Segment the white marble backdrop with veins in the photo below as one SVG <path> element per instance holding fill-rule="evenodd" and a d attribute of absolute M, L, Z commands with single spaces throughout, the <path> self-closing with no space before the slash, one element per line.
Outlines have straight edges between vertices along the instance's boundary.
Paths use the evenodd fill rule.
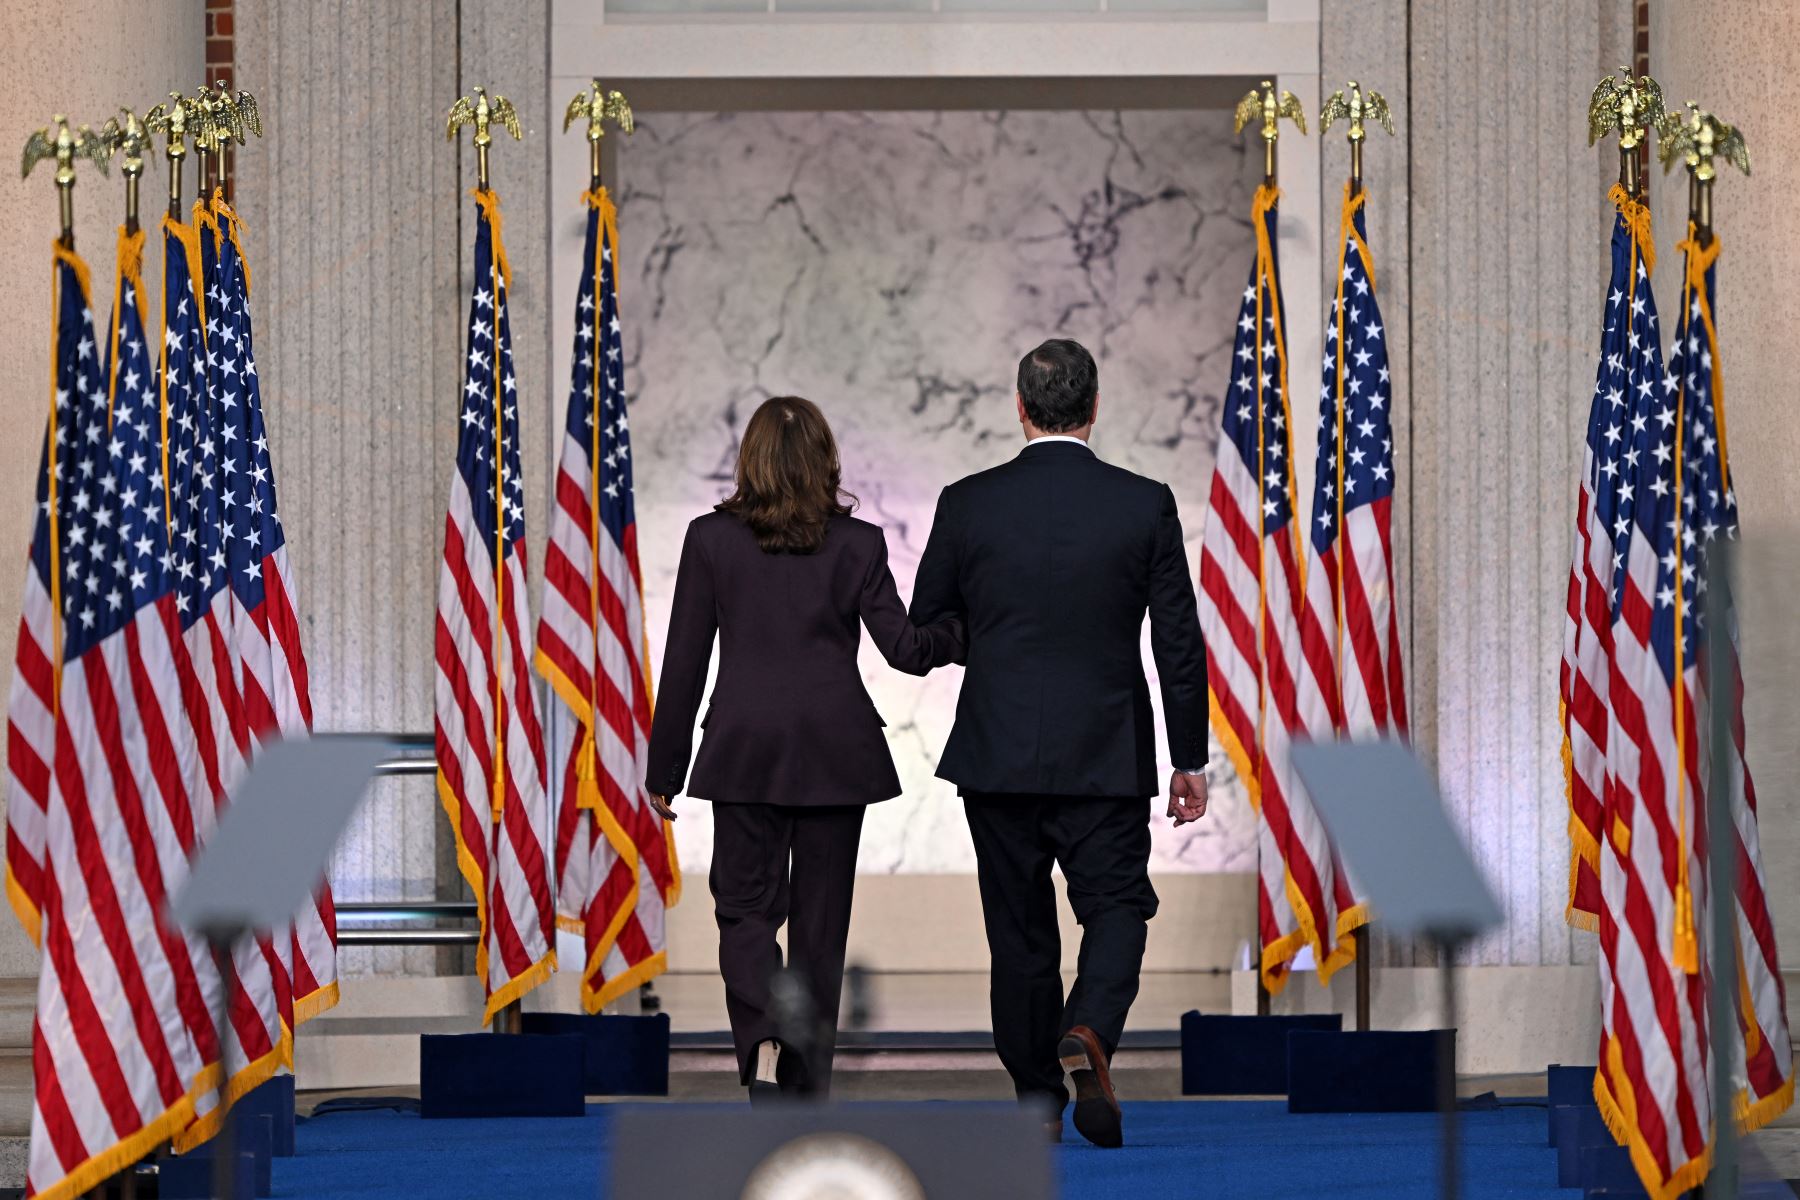
<path fill-rule="evenodd" d="M 1018 452 L 1011 383 L 1019 356 L 1049 335 L 1080 339 L 1099 359 L 1102 403 L 1094 447 L 1107 460 L 1172 484 L 1180 505 L 1190 560 L 1196 563 L 1236 310 L 1253 249 L 1247 209 L 1260 171 L 1232 136 L 1227 112 L 963 112 L 648 114 L 617 153 L 622 302 L 639 524 L 652 652 L 658 662 L 683 529 L 727 490 L 739 432 L 756 405 L 773 394 L 801 394 L 821 405 L 840 439 L 846 486 L 861 499 L 860 516 L 884 525 L 902 595 L 909 594 L 939 488 Z M 865 644 L 862 671 L 888 729 L 905 794 L 870 811 L 860 858 L 864 873 L 972 872 L 974 856 L 954 788 L 932 775 L 953 711 L 961 672 L 953 667 L 921 680 L 890 671 Z M 1255 822 L 1242 787 L 1225 768 L 1209 818 L 1177 832 L 1157 817 L 1152 869 L 1193 872 L 1253 870 Z M 710 805 L 689 800 L 676 831 L 685 866 L 701 871 L 711 858 Z M 571 296 L 580 253 L 579 213 L 557 228 L 555 294 Z"/>

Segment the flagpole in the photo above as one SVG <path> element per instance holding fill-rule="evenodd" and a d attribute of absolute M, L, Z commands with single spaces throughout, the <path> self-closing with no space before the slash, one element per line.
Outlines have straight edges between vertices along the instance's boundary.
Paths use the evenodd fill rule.
<path fill-rule="evenodd" d="M 622 93 L 606 90 L 598 77 L 592 79 L 590 88 L 572 98 L 565 111 L 563 129 L 566 134 L 577 119 L 585 118 L 590 171 L 589 201 L 597 212 L 596 260 L 590 265 L 595 283 L 591 320 L 590 434 L 589 527 L 590 545 L 590 626 L 599 629 L 601 491 L 598 472 L 605 447 L 602 387 L 603 378 L 601 314 L 604 306 L 599 292 L 603 259 L 609 247 L 607 239 L 610 225 L 604 207 L 602 148 L 608 119 L 628 136 L 634 127 L 632 110 Z M 598 778 L 594 757 L 599 752 L 593 731 L 599 715 L 598 693 L 588 695 L 589 715 L 582 732 L 587 740 L 586 757 L 578 763 L 578 774 L 585 768 Z M 598 674 L 591 673 L 591 687 L 598 688 Z"/>
<path fill-rule="evenodd" d="M 1702 567 L 1707 584 L 1704 596 L 1709 755 L 1706 805 L 1708 837 L 1707 899 L 1710 906 L 1712 973 L 1709 1001 L 1712 1106 L 1714 1133 L 1713 1158 L 1703 1191 L 1710 1197 L 1736 1197 L 1739 1187 L 1740 1167 L 1736 1121 L 1723 1116 L 1737 1111 L 1736 1056 L 1723 1048 L 1739 1043 L 1740 994 L 1737 868 L 1738 838 L 1715 835 L 1717 831 L 1734 830 L 1738 783 L 1729 749 L 1734 743 L 1735 698 L 1740 684 L 1738 659 L 1732 639 L 1736 544 L 1726 536 L 1706 546 Z M 1706 292 L 1709 268 L 1696 268 L 1692 256 L 1714 246 L 1712 199 L 1716 156 L 1722 155 L 1749 175 L 1749 154 L 1739 131 L 1689 101 L 1690 120 L 1684 124 L 1677 113 L 1665 113 L 1659 123 L 1659 153 L 1666 172 L 1678 156 L 1684 157 L 1689 177 L 1690 264 L 1684 273 L 1683 318 L 1691 323 L 1698 312 L 1715 376 L 1712 398 L 1719 427 L 1721 482 L 1728 493 L 1731 485 L 1723 438 L 1722 388 L 1717 379 L 1719 355 Z"/>
<path fill-rule="evenodd" d="M 57 491 L 58 399 L 57 357 L 60 351 L 61 279 L 55 265 L 57 260 L 70 261 L 85 279 L 85 268 L 74 256 L 73 200 L 76 158 L 86 158 L 106 173 L 108 155 L 102 142 L 84 125 L 72 131 L 65 116 L 57 113 L 52 119 L 57 131 L 53 138 L 47 126 L 29 135 L 22 156 L 22 176 L 28 177 L 37 162 L 54 159 L 56 166 L 54 178 L 59 200 L 60 233 L 56 244 L 60 251 L 53 256 L 50 389 L 46 433 L 46 499 L 48 510 L 49 585 L 51 594 L 52 691 L 51 710 L 59 713 L 62 660 L 62 619 L 59 510 Z"/>
<path fill-rule="evenodd" d="M 494 663 L 494 713 L 488 877 L 483 886 L 490 886 L 495 868 L 493 851 L 504 819 L 506 768 L 506 701 L 504 684 L 506 651 L 506 545 L 504 429 L 504 384 L 501 366 L 501 307 L 504 301 L 503 251 L 499 235 L 497 201 L 490 184 L 488 149 L 491 143 L 490 125 L 497 121 L 518 141 L 523 135 L 514 109 L 507 99 L 476 85 L 472 97 L 460 98 L 450 109 L 445 136 L 452 141 L 463 124 L 472 125 L 477 156 L 477 191 L 482 210 L 481 219 L 490 223 L 491 344 L 494 357 L 494 473 L 495 537 L 493 550 L 495 601 Z M 493 1031 L 504 1035 L 522 1033 L 522 996 L 504 1004 L 493 1016 Z"/>
<path fill-rule="evenodd" d="M 121 169 L 126 185 L 125 229 L 128 235 L 137 233 L 140 229 L 139 210 L 140 181 L 144 166 L 142 151 L 152 141 L 146 126 L 131 109 L 121 107 L 119 116 L 109 120 L 100 133 L 109 154 L 120 153 L 124 155 Z"/>
<path fill-rule="evenodd" d="M 1239 102 L 1234 114 L 1234 132 L 1240 133 L 1247 123 L 1261 118 L 1260 134 L 1265 149 L 1265 174 L 1260 192 L 1275 193 L 1277 188 L 1279 120 L 1287 116 L 1305 133 L 1304 113 L 1297 99 L 1287 90 L 1277 93 L 1272 80 L 1265 79 Z M 1265 297 L 1273 294 L 1275 283 L 1270 262 L 1265 256 L 1266 239 L 1260 195 L 1257 202 L 1256 315 L 1257 358 L 1260 364 L 1268 314 L 1264 311 Z M 1272 999 L 1265 977 L 1260 928 L 1255 939 L 1256 1016 L 1270 1016 Z M 1264 397 L 1261 371 L 1257 376 L 1257 431 L 1258 477 L 1260 482 L 1266 465 Z M 1260 660 L 1266 628 L 1266 566 L 1259 561 L 1259 603 L 1257 636 Z M 1262 757 L 1263 725 L 1266 715 L 1266 687 L 1258 715 L 1258 764 Z M 1259 557 L 1266 540 L 1258 531 Z M 1259 878 L 1261 849 L 1258 839 Z"/>
<path fill-rule="evenodd" d="M 1363 192 L 1363 150 L 1367 137 L 1365 121 L 1376 121 L 1392 135 L 1392 119 L 1384 97 L 1376 91 L 1365 92 L 1356 80 L 1349 80 L 1346 91 L 1339 90 L 1324 104 L 1320 116 L 1321 137 L 1339 117 L 1348 117 L 1347 139 L 1350 147 L 1350 168 L 1346 204 L 1352 204 Z M 1340 256 L 1334 310 L 1336 325 L 1336 402 L 1337 430 L 1336 531 L 1347 547 L 1345 528 L 1345 481 L 1346 463 L 1344 429 L 1346 414 L 1344 391 L 1344 287 L 1342 259 L 1351 229 L 1340 230 Z M 1371 977 L 1369 925 L 1366 921 L 1352 931 L 1355 960 L 1355 1025 L 1360 1033 L 1371 1029 Z M 1333 582 L 1338 644 L 1339 679 L 1342 675 L 1344 627 L 1343 569 L 1341 561 Z M 1352 209 L 1346 207 L 1342 223 L 1349 227 Z"/>
<path fill-rule="evenodd" d="M 147 129 L 154 133 L 162 133 L 167 137 L 165 154 L 169 173 L 169 194 L 168 215 L 170 219 L 178 222 L 182 219 L 181 206 L 182 193 L 181 182 L 182 159 L 187 155 L 187 138 L 192 131 L 193 103 L 178 92 L 170 92 L 171 102 L 157 104 L 147 113 L 144 122 Z"/>

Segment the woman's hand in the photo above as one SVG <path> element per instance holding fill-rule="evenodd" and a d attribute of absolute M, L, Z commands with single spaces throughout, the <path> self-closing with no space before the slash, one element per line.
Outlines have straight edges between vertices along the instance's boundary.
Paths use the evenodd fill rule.
<path fill-rule="evenodd" d="M 672 806 L 671 798 L 666 796 L 654 793 L 647 793 L 650 804 L 654 811 L 663 819 L 667 821 L 673 821 L 677 819 L 677 815 Z"/>

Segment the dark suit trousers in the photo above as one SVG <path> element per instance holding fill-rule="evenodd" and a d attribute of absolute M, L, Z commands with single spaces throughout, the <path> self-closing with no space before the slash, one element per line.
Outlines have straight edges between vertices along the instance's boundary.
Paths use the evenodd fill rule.
<path fill-rule="evenodd" d="M 977 858 L 980 891 L 991 958 L 991 1010 L 996 1050 L 1022 1098 L 1045 1095 L 1060 1109 L 1069 1098 L 1055 1048 L 1063 1033 L 1077 1024 L 1093 1029 L 1109 1056 L 1116 1049 L 1130 1005 L 1137 995 L 1149 921 L 1159 903 L 1148 876 L 1150 804 L 1144 799 L 965 793 L 964 800 Z M 1065 1000 L 1060 969 L 1061 951 L 1052 863 L 1062 866 L 1071 907 L 1083 930 L 1076 979 Z"/>
<path fill-rule="evenodd" d="M 781 1082 L 793 1090 L 821 1096 L 828 1091 L 833 1063 L 856 861 L 865 806 L 793 806 L 715 803 L 715 850 L 709 879 L 720 933 L 720 965 L 726 988 L 727 1008 L 743 1082 L 750 1081 L 757 1044 L 772 1038 L 783 1044 Z M 776 934 L 787 923 L 788 978 L 801 986 L 786 990 L 776 981 L 784 965 Z"/>

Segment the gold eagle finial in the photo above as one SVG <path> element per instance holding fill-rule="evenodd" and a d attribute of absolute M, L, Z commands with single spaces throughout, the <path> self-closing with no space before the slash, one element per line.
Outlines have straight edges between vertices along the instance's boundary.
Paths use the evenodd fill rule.
<path fill-rule="evenodd" d="M 240 90 L 233 96 L 223 79 L 215 81 L 214 90 L 207 94 L 208 106 L 216 127 L 215 144 L 227 135 L 242 146 L 246 140 L 246 133 L 260 138 L 263 134 L 259 111 L 254 96 L 246 90 Z"/>
<path fill-rule="evenodd" d="M 493 142 L 488 128 L 494 123 L 499 123 L 516 140 L 522 139 L 522 131 L 516 110 L 509 100 L 497 94 L 490 96 L 482 85 L 473 87 L 473 94 L 459 99 L 450 109 L 446 130 L 446 140 L 454 140 L 458 130 L 467 124 L 475 127 L 474 143 L 477 148 L 484 149 Z"/>
<path fill-rule="evenodd" d="M 1658 153 L 1666 173 L 1678 157 L 1682 158 L 1697 180 L 1708 181 L 1716 177 L 1715 158 L 1722 157 L 1747 176 L 1751 174 L 1751 165 L 1746 143 L 1740 130 L 1703 109 L 1693 100 L 1686 104 L 1691 118 L 1685 123 L 1678 112 L 1667 112 L 1658 126 L 1659 141 Z"/>
<path fill-rule="evenodd" d="M 119 116 L 109 119 L 98 134 L 106 145 L 109 154 L 123 154 L 122 170 L 127 176 L 141 173 L 143 166 L 143 150 L 153 142 L 146 124 L 130 108 L 120 107 Z"/>
<path fill-rule="evenodd" d="M 1356 80 L 1350 80 L 1346 89 L 1338 89 L 1322 106 L 1320 117 L 1320 130 L 1322 137 L 1338 119 L 1349 119 L 1348 139 L 1353 142 L 1360 142 L 1366 137 L 1365 122 L 1374 122 L 1390 135 L 1395 133 L 1390 107 L 1382 94 L 1371 90 L 1365 92 Z"/>
<path fill-rule="evenodd" d="M 167 155 L 172 159 L 179 159 L 186 154 L 186 139 L 197 132 L 199 115 L 195 102 L 178 91 L 171 91 L 171 101 L 154 105 L 144 117 L 144 125 L 150 132 L 166 134 L 168 144 Z"/>
<path fill-rule="evenodd" d="M 1262 121 L 1261 135 L 1265 150 L 1265 184 L 1272 185 L 1276 175 L 1276 146 L 1279 136 L 1279 118 L 1286 117 L 1292 121 L 1303 135 L 1306 131 L 1305 115 L 1300 103 L 1291 91 L 1284 89 L 1277 95 L 1272 81 L 1264 80 L 1259 88 L 1249 92 L 1237 105 L 1234 118 L 1234 132 L 1239 133 L 1260 114 Z"/>
<path fill-rule="evenodd" d="M 1238 104 L 1235 112 L 1234 133 L 1241 133 L 1244 127 L 1260 114 L 1263 121 L 1262 136 L 1267 142 L 1278 139 L 1278 118 L 1285 117 L 1291 119 L 1303 135 L 1306 131 L 1305 115 L 1300 103 L 1291 91 L 1284 89 L 1277 95 L 1272 81 L 1264 80 L 1258 89 L 1253 89 Z"/>
<path fill-rule="evenodd" d="M 590 152 L 590 175 L 597 188 L 601 174 L 601 141 L 604 136 L 606 122 L 611 121 L 625 134 L 630 135 L 634 128 L 634 117 L 629 103 L 620 91 L 604 89 L 599 78 L 594 78 L 589 89 L 575 95 L 570 101 L 565 112 L 563 127 L 565 134 L 577 120 L 585 117 L 588 123 L 586 137 Z"/>
<path fill-rule="evenodd" d="M 446 140 L 454 140 L 460 128 L 473 125 L 478 168 L 478 187 L 485 192 L 489 186 L 488 152 L 493 139 L 489 131 L 491 124 L 498 123 L 516 140 L 522 140 L 522 130 L 516 110 L 509 100 L 497 94 L 490 96 L 483 86 L 474 87 L 472 95 L 460 98 L 451 106 L 446 127 Z"/>
<path fill-rule="evenodd" d="M 1663 121 L 1666 114 L 1661 87 L 1648 75 L 1633 77 L 1629 67 L 1620 66 L 1618 76 L 1608 76 L 1599 81 L 1591 95 L 1589 107 L 1589 142 L 1591 146 L 1609 132 L 1618 131 L 1621 151 L 1635 150 L 1643 142 L 1649 129 Z"/>
<path fill-rule="evenodd" d="M 588 120 L 587 140 L 598 141 L 604 136 L 604 122 L 611 121 L 627 136 L 634 130 L 634 120 L 632 110 L 624 95 L 616 90 L 605 90 L 599 78 L 591 81 L 591 87 L 572 98 L 565 111 L 563 129 L 566 133 L 576 121 L 584 117 Z"/>
<path fill-rule="evenodd" d="M 55 180 L 60 187 L 74 183 L 74 166 L 77 159 L 92 161 L 105 175 L 109 165 L 110 149 L 106 141 L 85 125 L 71 129 L 66 116 L 57 113 L 51 119 L 57 130 L 53 136 L 48 126 L 37 130 L 28 137 L 23 153 L 21 178 L 27 177 L 38 162 L 53 158 L 57 165 Z"/>

